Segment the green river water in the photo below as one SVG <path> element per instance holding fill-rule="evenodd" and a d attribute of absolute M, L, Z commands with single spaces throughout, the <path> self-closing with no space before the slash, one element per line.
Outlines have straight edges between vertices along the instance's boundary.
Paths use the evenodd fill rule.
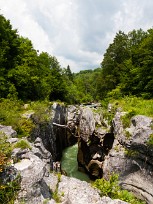
<path fill-rule="evenodd" d="M 89 182 L 90 180 L 87 174 L 83 173 L 79 171 L 78 170 L 77 158 L 78 146 L 77 144 L 76 144 L 72 146 L 67 148 L 63 151 L 63 155 L 62 157 L 61 164 L 62 170 L 65 170 L 67 174 L 67 176 L 74 177 L 84 181 L 88 181 Z"/>

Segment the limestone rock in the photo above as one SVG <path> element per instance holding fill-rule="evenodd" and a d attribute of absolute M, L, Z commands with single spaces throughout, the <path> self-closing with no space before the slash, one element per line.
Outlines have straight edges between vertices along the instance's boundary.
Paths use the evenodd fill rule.
<path fill-rule="evenodd" d="M 79 169 L 81 170 L 84 168 L 89 174 L 91 178 L 101 178 L 103 174 L 103 170 L 102 170 L 104 158 L 112 147 L 114 141 L 114 137 L 113 133 L 108 133 L 108 127 L 106 123 L 104 121 L 102 117 L 99 112 L 94 112 L 92 108 L 86 107 L 81 107 L 80 119 L 79 128 L 79 136 L 80 136 L 78 140 L 78 161 Z"/>
<path fill-rule="evenodd" d="M 152 180 L 153 174 L 153 146 L 148 145 L 150 135 L 153 134 L 153 131 L 151 127 L 152 123 L 152 118 L 140 115 L 135 116 L 131 118 L 131 123 L 130 127 L 126 128 L 123 127 L 121 117 L 124 113 L 118 111 L 115 116 L 113 123 L 113 131 L 115 135 L 115 140 L 112 148 L 107 156 L 104 161 L 103 168 L 104 177 L 106 178 L 110 173 L 115 172 L 120 175 L 120 184 L 123 188 L 133 192 L 138 197 L 146 201 L 147 203 L 152 204 L 153 202 L 153 178 Z M 128 131 L 128 136 L 127 134 Z"/>
<path fill-rule="evenodd" d="M 65 176 L 62 176 L 60 181 L 58 185 L 58 192 L 61 198 L 62 203 L 75 204 L 126 204 L 126 202 L 118 200 L 113 200 L 107 197 L 103 197 L 101 198 L 97 190 L 93 188 L 92 188 L 90 184 L 84 181 L 80 181 L 80 180 L 74 178 L 70 178 Z"/>
<path fill-rule="evenodd" d="M 14 130 L 13 130 L 11 126 L 8 126 L 0 125 L 0 132 L 1 132 L 7 136 L 8 138 L 15 137 L 17 136 L 17 132 Z"/>
<path fill-rule="evenodd" d="M 7 143 L 8 142 L 11 144 L 18 142 L 19 139 L 17 138 L 11 138 L 7 139 Z"/>

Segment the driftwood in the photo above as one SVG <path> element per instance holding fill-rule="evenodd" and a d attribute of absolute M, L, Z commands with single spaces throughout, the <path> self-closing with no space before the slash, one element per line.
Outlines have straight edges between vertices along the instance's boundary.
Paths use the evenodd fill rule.
<path fill-rule="evenodd" d="M 63 125 L 53 122 L 53 125 L 56 126 L 63 128 L 68 129 L 73 136 L 78 138 L 80 136 L 77 136 L 73 133 L 72 132 L 69 126 L 67 125 Z"/>

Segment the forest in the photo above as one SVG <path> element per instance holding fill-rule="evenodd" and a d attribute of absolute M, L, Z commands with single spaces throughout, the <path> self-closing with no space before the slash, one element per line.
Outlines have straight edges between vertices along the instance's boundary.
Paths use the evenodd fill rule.
<path fill-rule="evenodd" d="M 112 43 L 108 47 L 104 55 L 104 57 L 99 67 L 92 70 L 85 70 L 78 73 L 72 73 L 71 69 L 69 65 L 65 68 L 61 66 L 56 56 L 52 56 L 46 52 L 40 52 L 34 48 L 32 43 L 30 40 L 19 35 L 17 30 L 13 29 L 11 23 L 2 15 L 0 15 L 0 94 L 0 98 L 3 99 L 7 98 L 21 100 L 25 102 L 29 101 L 46 100 L 52 101 L 56 100 L 63 101 L 69 104 L 77 104 L 88 102 L 93 102 L 109 98 L 113 98 L 117 99 L 126 96 L 132 96 L 141 97 L 145 99 L 152 99 L 153 95 L 153 29 L 150 29 L 145 32 L 141 29 L 132 31 L 127 34 L 121 31 L 117 33 Z"/>

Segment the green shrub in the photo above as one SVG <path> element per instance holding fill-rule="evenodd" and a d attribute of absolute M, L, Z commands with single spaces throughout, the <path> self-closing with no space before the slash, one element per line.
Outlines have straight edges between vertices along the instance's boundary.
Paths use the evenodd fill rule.
<path fill-rule="evenodd" d="M 16 197 L 17 193 L 20 189 L 20 176 L 18 176 L 14 181 L 8 182 L 8 183 L 4 185 L 0 185 L 0 203 L 7 204 L 14 204 L 14 201 Z"/>
<path fill-rule="evenodd" d="M 36 113 L 33 116 L 34 120 L 35 120 L 40 123 L 42 122 L 46 122 L 50 121 L 51 114 L 50 116 L 51 111 L 52 103 L 47 101 L 35 101 L 37 102 L 32 102 L 30 103 L 30 107 L 28 107 Z"/>
<path fill-rule="evenodd" d="M 125 153 L 126 156 L 130 157 L 134 157 L 138 156 L 139 152 L 135 150 L 125 149 L 124 153 Z"/>
<path fill-rule="evenodd" d="M 153 135 L 152 133 L 149 137 L 148 145 L 153 146 Z"/>
<path fill-rule="evenodd" d="M 4 185 L 2 179 L 1 174 L 8 165 L 9 164 L 9 160 L 11 155 L 12 148 L 10 144 L 11 143 L 6 142 L 6 138 L 7 139 L 4 134 L 0 133 L 0 203 L 7 204 L 13 204 L 18 190 L 20 189 L 20 176 L 18 176 L 15 180 L 11 182 L 8 182 L 5 184 Z"/>
<path fill-rule="evenodd" d="M 153 99 L 147 100 L 146 100 L 142 98 L 138 98 L 133 96 L 134 97 L 127 97 L 127 96 L 123 98 L 118 100 L 113 100 L 111 101 L 113 104 L 117 102 L 119 107 L 121 107 L 123 111 L 128 112 L 131 110 L 134 110 L 135 111 L 135 115 L 145 115 L 151 117 L 153 117 Z"/>
<path fill-rule="evenodd" d="M 31 147 L 29 143 L 27 143 L 29 142 L 25 140 L 21 140 L 17 142 L 14 146 L 14 148 L 16 148 L 27 149 L 27 148 L 31 149 Z"/>
<path fill-rule="evenodd" d="M 32 120 L 30 119 L 29 119 L 22 118 L 18 120 L 18 124 L 17 125 L 16 130 L 18 133 L 18 137 L 22 138 L 20 137 L 26 137 L 30 136 L 30 135 L 32 131 L 35 126 Z"/>
<path fill-rule="evenodd" d="M 58 190 L 56 189 L 52 194 L 52 198 L 58 203 L 62 202 L 61 201 L 61 198 L 59 194 L 58 195 Z"/>
<path fill-rule="evenodd" d="M 133 108 L 132 110 L 128 110 L 130 111 L 123 116 L 121 118 L 123 125 L 124 128 L 126 128 L 130 126 L 131 119 L 135 114 L 136 116 L 136 112 Z"/>
<path fill-rule="evenodd" d="M 0 124 L 5 125 L 9 125 L 13 127 L 14 130 L 15 128 L 15 131 L 18 126 L 18 122 L 21 117 L 20 115 L 21 111 L 21 109 L 22 105 L 20 101 L 14 100 L 14 101 L 7 99 L 1 99 L 0 102 Z"/>
<path fill-rule="evenodd" d="M 6 165 L 10 157 L 12 149 L 10 143 L 6 142 L 6 138 L 7 139 L 3 133 L 0 133 L 0 172 L 2 172 Z"/>
<path fill-rule="evenodd" d="M 105 178 L 99 179 L 97 179 L 93 184 L 93 186 L 100 190 L 100 196 L 108 196 L 112 198 L 113 199 L 119 199 L 130 203 L 131 204 L 144 204 L 145 202 L 138 200 L 132 193 L 127 191 L 128 190 L 122 190 L 118 183 L 118 175 L 116 174 L 114 174 L 110 176 L 108 180 L 103 179 Z"/>
<path fill-rule="evenodd" d="M 31 119 L 23 118 L 23 114 L 25 113 L 24 103 L 18 100 L 4 99 L 0 99 L 0 124 L 12 126 L 13 129 L 17 131 L 19 137 L 26 137 L 30 135 L 32 133 L 31 132 L 35 126 L 32 120 Z M 51 103 L 47 101 L 35 101 L 37 102 L 33 102 L 29 103 L 26 109 L 26 113 L 28 111 L 33 111 L 34 113 L 34 117 L 36 118 L 37 122 L 45 122 L 50 120 L 50 111 L 52 103 Z"/>
<path fill-rule="evenodd" d="M 129 139 L 131 138 L 131 136 L 130 132 L 126 130 L 125 133 L 126 138 Z"/>
<path fill-rule="evenodd" d="M 116 198 L 115 197 L 117 193 L 120 189 L 119 185 L 118 184 L 118 175 L 114 174 L 111 176 L 110 177 L 108 181 L 103 178 L 102 179 L 98 179 L 94 182 L 93 186 L 99 189 L 100 191 L 100 195 L 103 196 L 108 196 L 112 198 Z"/>
<path fill-rule="evenodd" d="M 119 86 L 117 86 L 117 87 L 108 93 L 107 96 L 109 98 L 120 99 L 123 95 L 121 91 L 121 87 Z"/>

